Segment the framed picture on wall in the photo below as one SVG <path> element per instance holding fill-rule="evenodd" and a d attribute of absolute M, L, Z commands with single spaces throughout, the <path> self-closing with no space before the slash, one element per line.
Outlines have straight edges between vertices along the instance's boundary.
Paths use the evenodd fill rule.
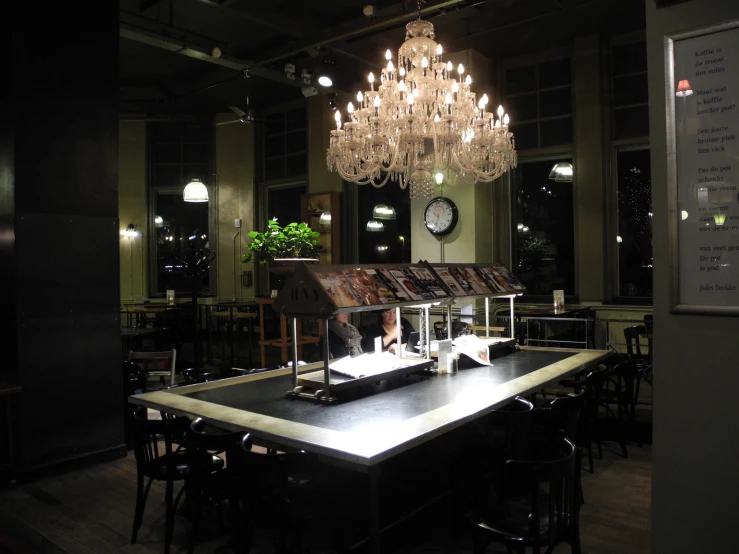
<path fill-rule="evenodd" d="M 667 134 L 668 170 L 671 312 L 701 315 L 739 315 L 739 71 L 739 20 L 665 36 Z"/>

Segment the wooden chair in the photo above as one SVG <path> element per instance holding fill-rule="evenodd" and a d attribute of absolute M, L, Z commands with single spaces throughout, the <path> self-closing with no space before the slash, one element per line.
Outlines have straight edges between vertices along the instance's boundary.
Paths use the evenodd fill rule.
<path fill-rule="evenodd" d="M 483 554 L 488 544 L 494 540 L 504 543 L 509 551 L 524 554 L 527 548 L 531 548 L 534 554 L 541 554 L 543 547 L 550 554 L 560 543 L 569 543 L 572 554 L 580 554 L 579 521 L 580 502 L 577 496 L 579 485 L 579 451 L 573 442 L 568 439 L 561 439 L 554 450 L 540 457 L 510 460 L 504 465 L 503 478 L 504 488 L 501 495 L 490 499 L 487 506 L 473 516 L 474 534 L 474 554 Z"/>
<path fill-rule="evenodd" d="M 163 386 L 167 384 L 164 377 L 169 377 L 169 385 L 175 385 L 176 357 L 177 352 L 175 348 L 171 350 L 152 352 L 130 351 L 128 360 L 134 363 L 145 371 L 149 377 L 154 376 L 159 376 Z"/>

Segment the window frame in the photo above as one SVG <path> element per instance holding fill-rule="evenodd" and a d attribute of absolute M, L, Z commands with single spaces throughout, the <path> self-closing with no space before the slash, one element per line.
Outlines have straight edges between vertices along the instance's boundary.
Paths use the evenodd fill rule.
<path fill-rule="evenodd" d="M 574 266 L 573 287 L 574 294 L 565 296 L 565 304 L 579 303 L 579 260 L 578 255 L 579 247 L 578 224 L 577 226 L 578 216 L 576 156 L 572 148 L 561 150 L 557 146 L 557 151 L 552 147 L 544 153 L 534 153 L 530 150 L 531 155 L 519 156 L 518 167 L 526 163 L 544 162 L 549 161 L 553 162 L 567 158 L 572 159 L 574 171 L 572 184 L 573 222 L 573 262 Z M 515 183 L 512 175 L 508 175 L 508 187 L 509 191 L 508 198 L 508 231 L 509 235 L 508 246 L 509 251 L 508 260 L 512 271 L 516 274 L 516 269 L 514 265 L 514 249 L 513 238 L 517 236 L 517 222 L 514 216 L 515 211 L 512 203 L 518 190 L 514 190 Z M 553 303 L 552 295 L 534 295 L 526 293 L 521 300 L 533 303 Z"/>
<path fill-rule="evenodd" d="M 522 57 L 504 64 L 501 70 L 502 79 L 501 96 L 505 108 L 508 98 L 518 97 L 532 94 L 536 94 L 537 114 L 537 119 L 516 120 L 513 126 L 524 124 L 537 123 L 537 147 L 520 150 L 517 148 L 519 159 L 523 158 L 522 153 L 525 155 L 529 153 L 533 156 L 547 155 L 557 153 L 565 149 L 571 152 L 574 150 L 575 116 L 574 101 L 571 102 L 571 109 L 569 114 L 562 114 L 554 116 L 539 117 L 540 93 L 554 91 L 569 88 L 571 100 L 573 100 L 574 88 L 574 80 L 572 51 L 568 49 L 564 50 L 560 49 L 551 52 L 546 56 L 537 55 Z M 569 85 L 539 88 L 539 65 L 545 63 L 569 58 L 570 66 L 570 81 Z M 564 143 L 559 145 L 541 146 L 541 122 L 552 121 L 569 118 L 572 123 L 572 139 L 570 143 Z M 507 71 L 534 65 L 536 69 L 536 89 L 531 91 L 508 94 Z"/>
<path fill-rule="evenodd" d="M 149 298 L 166 298 L 166 292 L 158 292 L 156 226 L 155 222 L 157 199 L 158 193 L 169 194 L 182 194 L 186 184 L 157 186 L 153 185 L 155 165 L 152 161 L 152 149 L 154 145 L 154 126 L 151 122 L 147 125 L 146 138 L 146 231 L 147 235 L 146 244 L 148 251 L 146 256 L 147 294 Z M 218 242 L 217 229 L 218 177 L 215 171 L 215 130 L 214 121 L 211 116 L 206 119 L 186 119 L 174 121 L 179 124 L 192 123 L 207 123 L 211 131 L 209 139 L 209 153 L 208 174 L 214 182 L 205 184 L 209 195 L 208 208 L 208 236 L 212 237 L 211 244 Z M 217 268 L 218 258 L 216 257 L 209 269 L 208 286 L 200 289 L 198 297 L 217 297 Z M 192 290 L 178 293 L 191 295 Z M 159 124 L 168 122 L 153 122 Z M 181 141 L 182 145 L 188 141 Z M 214 250 L 218 256 L 217 248 Z"/>

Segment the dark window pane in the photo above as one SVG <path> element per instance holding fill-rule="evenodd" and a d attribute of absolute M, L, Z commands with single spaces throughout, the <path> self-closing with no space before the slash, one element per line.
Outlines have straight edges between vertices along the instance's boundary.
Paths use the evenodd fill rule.
<path fill-rule="evenodd" d="M 522 121 L 533 120 L 537 118 L 537 98 L 536 93 L 510 97 L 506 98 L 506 108 L 510 116 L 513 121 Z"/>
<path fill-rule="evenodd" d="M 559 162 L 572 162 L 571 158 L 546 161 L 522 163 L 511 173 L 513 188 L 513 269 L 528 289 L 528 294 L 552 296 L 552 290 L 563 289 L 568 296 L 574 294 L 574 245 L 573 190 L 572 183 L 551 181 L 548 177 L 553 165 Z"/>
<path fill-rule="evenodd" d="M 644 137 L 649 136 L 649 113 L 648 106 L 640 106 L 630 108 L 618 109 L 614 111 L 614 134 L 616 139 L 639 137 Z"/>
<path fill-rule="evenodd" d="M 189 248 L 201 249 L 209 246 L 208 227 L 208 203 L 190 203 L 184 201 L 181 193 L 158 193 L 155 198 L 155 213 L 163 218 L 164 223 L 156 228 L 156 245 L 155 258 L 157 278 L 157 292 L 162 293 L 169 289 L 174 289 L 177 294 L 192 292 L 193 282 L 189 273 L 176 258 L 184 258 Z M 207 291 L 209 286 L 209 274 L 207 273 L 198 279 L 201 292 Z"/>
<path fill-rule="evenodd" d="M 180 144 L 164 143 L 166 144 L 153 144 L 152 162 L 156 163 L 180 163 L 182 160 L 182 148 Z"/>
<path fill-rule="evenodd" d="M 184 163 L 193 163 L 208 162 L 210 158 L 209 152 L 210 146 L 207 144 L 184 144 L 183 149 Z"/>
<path fill-rule="evenodd" d="M 267 157 L 280 156 L 285 154 L 285 135 L 281 134 L 275 136 L 267 137 L 265 141 L 265 145 L 264 154 Z"/>
<path fill-rule="evenodd" d="M 541 138 L 541 147 L 567 144 L 572 144 L 572 117 L 558 119 L 548 120 L 540 122 Z"/>
<path fill-rule="evenodd" d="M 614 47 L 612 52 L 613 58 L 613 67 L 614 75 L 619 75 L 629 73 L 633 73 L 641 71 L 647 71 L 646 43 L 642 42 Z"/>
<path fill-rule="evenodd" d="M 548 117 L 562 115 L 568 115 L 572 113 L 572 108 L 571 87 L 553 90 L 539 93 L 539 102 L 540 106 L 539 111 L 540 117 Z"/>
<path fill-rule="evenodd" d="M 506 94 L 514 94 L 524 92 L 532 91 L 536 89 L 536 65 L 531 66 L 506 70 Z"/>
<path fill-rule="evenodd" d="M 286 112 L 284 115 L 286 122 L 286 129 L 288 130 L 305 129 L 307 126 L 307 110 L 304 108 L 299 108 L 294 110 Z"/>
<path fill-rule="evenodd" d="M 183 130 L 182 140 L 186 142 L 199 142 L 206 143 L 210 142 L 210 136 L 213 132 L 213 127 L 211 122 L 195 122 L 191 123 L 184 123 Z"/>
<path fill-rule="evenodd" d="M 646 149 L 635 151 L 620 151 L 617 155 L 618 189 L 618 218 L 619 224 L 617 241 L 619 264 L 619 295 L 624 296 L 652 297 L 652 270 L 653 259 L 652 255 L 651 178 L 650 151 Z"/>
<path fill-rule="evenodd" d="M 197 164 L 199 165 L 185 165 L 182 169 L 184 185 L 192 179 L 199 179 L 206 184 L 212 184 L 209 179 L 210 175 L 209 166 Z"/>
<path fill-rule="evenodd" d="M 386 185 L 380 188 L 369 186 L 358 187 L 358 226 L 359 263 L 363 264 L 411 262 L 411 228 L 410 199 L 407 191 L 403 191 L 397 183 L 389 180 Z M 366 230 L 367 222 L 372 218 L 373 208 L 380 203 L 393 207 L 396 212 L 396 220 L 382 220 L 384 229 L 380 232 L 371 232 Z"/>
<path fill-rule="evenodd" d="M 283 178 L 285 177 L 285 157 L 277 157 L 279 158 L 265 159 L 264 168 L 264 180 L 266 181 Z"/>
<path fill-rule="evenodd" d="M 174 186 L 182 184 L 182 173 L 180 165 L 176 165 L 172 166 L 154 166 L 152 186 Z"/>
<path fill-rule="evenodd" d="M 300 130 L 295 132 L 291 132 L 286 135 L 287 141 L 287 153 L 292 153 L 305 152 L 307 148 L 306 145 L 306 130 Z"/>
<path fill-rule="evenodd" d="M 153 135 L 155 142 L 180 142 L 182 139 L 182 124 L 178 123 L 153 123 L 154 130 Z"/>
<path fill-rule="evenodd" d="M 305 153 L 302 154 L 288 155 L 287 158 L 286 176 L 301 176 L 307 174 L 307 158 Z"/>
<path fill-rule="evenodd" d="M 648 94 L 647 73 L 615 78 L 614 81 L 614 105 L 617 106 L 629 105 L 648 102 Z"/>
<path fill-rule="evenodd" d="M 515 143 L 515 147 L 520 150 L 538 147 L 538 123 L 528 123 L 526 124 L 519 124 L 511 127 L 511 131 L 513 132 Z"/>
<path fill-rule="evenodd" d="M 278 116 L 274 116 L 269 118 L 265 123 L 265 134 L 268 136 L 285 132 L 284 116 L 281 114 Z"/>
<path fill-rule="evenodd" d="M 546 88 L 570 84 L 571 80 L 571 69 L 570 58 L 555 60 L 539 64 L 539 88 Z"/>

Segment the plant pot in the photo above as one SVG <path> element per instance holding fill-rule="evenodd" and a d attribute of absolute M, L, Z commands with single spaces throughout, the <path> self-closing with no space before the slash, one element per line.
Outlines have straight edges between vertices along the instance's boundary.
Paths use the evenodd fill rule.
<path fill-rule="evenodd" d="M 318 263 L 318 258 L 278 258 L 269 262 L 269 272 L 274 275 L 281 276 L 289 275 L 291 273 L 297 268 L 300 263 Z"/>

